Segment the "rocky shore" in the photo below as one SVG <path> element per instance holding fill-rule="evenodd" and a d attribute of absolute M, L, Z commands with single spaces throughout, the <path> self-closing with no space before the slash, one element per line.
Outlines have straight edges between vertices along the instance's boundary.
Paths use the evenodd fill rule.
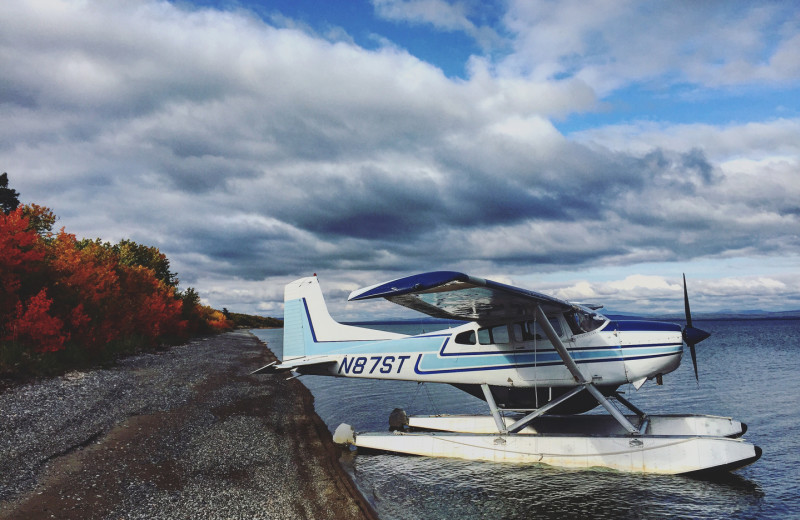
<path fill-rule="evenodd" d="M 329 431 L 313 410 L 313 397 L 301 383 L 281 376 L 247 375 L 253 370 L 275 359 L 265 345 L 249 332 L 234 332 L 199 340 L 155 354 L 145 354 L 121 360 L 114 368 L 69 373 L 64 376 L 8 388 L 0 394 L 0 518 L 119 519 L 191 518 L 348 519 L 376 518 L 373 511 L 338 463 L 339 449 L 332 444 Z"/>

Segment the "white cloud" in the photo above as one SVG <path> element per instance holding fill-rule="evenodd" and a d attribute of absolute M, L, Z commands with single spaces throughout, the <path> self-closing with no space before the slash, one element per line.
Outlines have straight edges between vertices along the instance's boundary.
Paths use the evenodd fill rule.
<path fill-rule="evenodd" d="M 610 125 L 570 134 L 570 138 L 586 144 L 627 153 L 644 154 L 660 148 L 686 153 L 694 149 L 700 149 L 713 161 L 727 161 L 745 157 L 749 159 L 757 160 L 782 157 L 797 157 L 800 153 L 800 119 L 774 119 L 776 120 L 739 123 L 718 126 L 707 124 L 670 124 L 645 121 L 618 125 Z"/>
<path fill-rule="evenodd" d="M 746 2 L 639 2 L 596 0 L 591 1 L 573 0 L 559 2 L 516 0 L 511 2 L 505 18 L 505 25 L 515 33 L 514 51 L 498 68 L 503 74 L 528 76 L 540 80 L 569 76 L 580 78 L 603 96 L 614 90 L 632 83 L 657 81 L 659 86 L 688 82 L 713 87 L 768 81 L 779 83 L 796 82 L 800 77 L 795 43 L 798 20 L 797 12 L 789 4 L 774 2 L 754 4 Z"/>
<path fill-rule="evenodd" d="M 649 313 L 683 313 L 683 287 L 681 278 L 670 279 L 660 276 L 631 275 L 623 279 L 600 282 L 579 280 L 565 286 L 551 285 L 547 291 L 555 296 L 572 301 L 588 301 L 602 303 L 612 312 Z M 696 313 L 727 311 L 744 311 L 764 308 L 774 302 L 783 299 L 796 302 L 800 286 L 800 275 L 784 275 L 777 276 L 748 276 L 701 279 L 688 277 L 687 282 L 692 311 Z"/>
<path fill-rule="evenodd" d="M 464 32 L 473 38 L 481 47 L 488 48 L 499 43 L 500 38 L 491 27 L 484 25 L 478 26 L 470 19 L 476 12 L 487 7 L 483 2 L 450 2 L 443 0 L 372 0 L 377 16 L 390 20 L 418 24 L 428 24 L 440 30 Z"/>

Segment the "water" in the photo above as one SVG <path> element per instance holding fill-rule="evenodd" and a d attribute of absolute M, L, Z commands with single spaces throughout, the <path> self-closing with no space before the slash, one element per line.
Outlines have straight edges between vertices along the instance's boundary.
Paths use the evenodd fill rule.
<path fill-rule="evenodd" d="M 748 424 L 747 440 L 764 448 L 762 459 L 725 479 L 701 480 L 678 476 L 627 474 L 610 471 L 577 471 L 541 466 L 504 464 L 383 454 L 350 456 L 345 459 L 355 479 L 382 519 L 489 518 L 700 518 L 707 519 L 800 518 L 800 439 L 797 426 L 800 415 L 800 321 L 698 321 L 695 325 L 713 334 L 697 347 L 701 386 L 696 385 L 688 351 L 680 368 L 665 377 L 664 387 L 649 382 L 637 392 L 631 387 L 625 389 L 627 398 L 648 413 L 696 413 L 731 416 Z M 316 411 L 332 430 L 344 421 L 360 431 L 386 431 L 389 413 L 398 406 L 416 414 L 449 413 L 489 413 L 485 403 L 446 385 L 304 376 L 300 380 L 314 393 Z M 278 356 L 282 350 L 282 330 L 254 330 Z M 381 327 L 404 333 L 420 332 L 419 326 L 397 325 Z"/>

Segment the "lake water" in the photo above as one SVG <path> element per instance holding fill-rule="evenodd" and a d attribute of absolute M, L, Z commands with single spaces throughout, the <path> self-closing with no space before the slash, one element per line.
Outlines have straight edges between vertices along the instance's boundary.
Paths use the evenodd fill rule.
<path fill-rule="evenodd" d="M 383 454 L 345 456 L 343 461 L 382 519 L 489 518 L 495 519 L 536 518 L 586 518 L 609 519 L 634 518 L 773 519 L 800 518 L 800 341 L 800 321 L 696 321 L 695 325 L 713 334 L 697 347 L 700 385 L 696 385 L 688 352 L 678 370 L 664 377 L 663 387 L 648 381 L 637 393 L 632 387 L 622 388 L 629 400 L 648 413 L 693 413 L 730 416 L 748 424 L 746 440 L 763 448 L 762 459 L 724 479 L 701 480 L 684 477 L 626 474 L 610 471 L 575 471 L 543 466 L 504 464 Z M 388 429 L 388 416 L 395 407 L 403 408 L 410 414 L 459 413 L 489 413 L 485 403 L 447 385 L 305 376 L 299 379 L 314 393 L 316 411 L 332 431 L 343 421 L 354 426 L 357 431 L 382 431 Z M 282 351 L 282 330 L 254 330 L 279 357 Z M 405 333 L 421 332 L 420 325 L 388 325 L 379 327 Z"/>

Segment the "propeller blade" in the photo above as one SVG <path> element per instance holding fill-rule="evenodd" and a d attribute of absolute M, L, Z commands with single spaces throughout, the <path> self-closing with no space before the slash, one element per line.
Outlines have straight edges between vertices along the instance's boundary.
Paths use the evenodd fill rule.
<path fill-rule="evenodd" d="M 695 344 L 691 343 L 689 343 L 690 352 L 692 360 L 696 381 L 699 385 L 699 380 L 697 363 L 696 354 Z"/>
<path fill-rule="evenodd" d="M 683 275 L 684 302 L 686 321 L 686 326 L 683 331 L 683 340 L 689 347 L 693 365 L 696 381 L 699 383 L 698 369 L 697 362 L 695 345 L 700 342 L 709 337 L 711 333 L 692 327 L 692 322 L 686 282 L 685 273 Z"/>
<path fill-rule="evenodd" d="M 683 273 L 683 282 L 684 296 L 685 314 L 687 323 L 687 327 L 692 327 L 691 315 L 689 302 L 686 282 L 685 273 Z"/>

